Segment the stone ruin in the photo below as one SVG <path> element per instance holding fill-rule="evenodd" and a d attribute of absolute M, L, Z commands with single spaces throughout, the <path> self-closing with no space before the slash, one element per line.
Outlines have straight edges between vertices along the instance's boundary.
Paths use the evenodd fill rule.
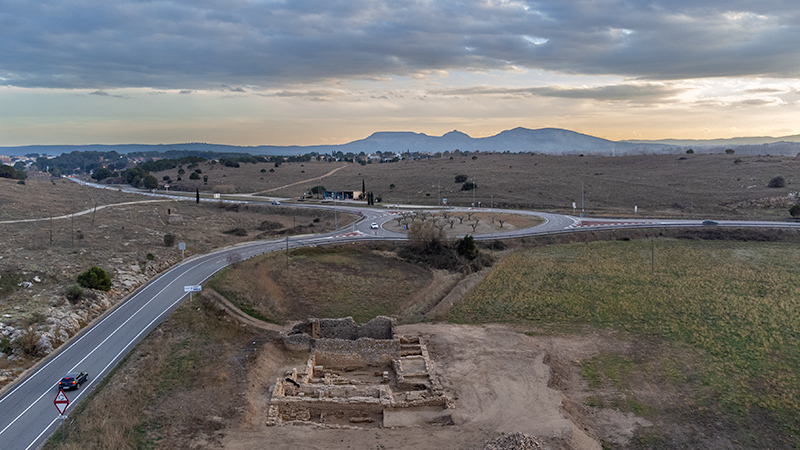
<path fill-rule="evenodd" d="M 310 423 L 325 427 L 393 427 L 452 424 L 451 413 L 454 406 L 452 401 L 444 392 L 432 370 L 432 362 L 424 339 L 418 336 L 395 336 L 396 319 L 380 316 L 360 326 L 351 317 L 336 319 L 310 319 L 297 325 L 283 337 L 283 343 L 289 351 L 310 353 L 304 368 L 290 370 L 272 386 L 267 424 Z"/>

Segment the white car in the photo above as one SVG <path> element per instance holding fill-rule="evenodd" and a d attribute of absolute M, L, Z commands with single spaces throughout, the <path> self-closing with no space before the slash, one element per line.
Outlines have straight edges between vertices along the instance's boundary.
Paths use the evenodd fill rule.
<path fill-rule="evenodd" d="M 372 228 L 370 229 L 378 229 L 379 227 L 377 223 L 372 223 L 370 227 Z"/>

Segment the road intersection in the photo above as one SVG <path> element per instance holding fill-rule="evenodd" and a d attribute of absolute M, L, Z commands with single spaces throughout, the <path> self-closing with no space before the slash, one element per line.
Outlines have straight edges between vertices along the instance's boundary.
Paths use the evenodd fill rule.
<path fill-rule="evenodd" d="M 97 386 L 131 349 L 176 309 L 190 295 L 184 291 L 184 286 L 201 285 L 232 261 L 244 260 L 263 253 L 299 247 L 377 240 L 407 240 L 407 235 L 386 230 L 382 225 L 394 218 L 393 210 L 367 207 L 357 204 L 296 204 L 290 206 L 334 210 L 358 215 L 361 219 L 334 232 L 244 243 L 189 258 L 150 281 L 129 298 L 77 335 L 9 389 L 0 398 L 0 449 L 39 449 L 58 426 L 59 415 L 52 402 L 58 392 L 57 383 L 66 372 L 89 371 L 90 381 L 71 396 L 67 414 Z M 709 226 L 698 220 L 621 219 L 598 219 L 529 211 L 495 209 L 494 213 L 522 214 L 538 216 L 545 222 L 534 227 L 474 236 L 476 240 L 501 239 L 574 232 L 596 229 L 689 227 Z M 800 228 L 800 224 L 791 222 L 718 221 L 715 226 L 725 227 Z M 193 201 L 193 198 L 146 192 L 147 195 Z M 258 201 L 235 199 L 228 202 L 256 203 Z M 447 208 L 453 212 L 477 209 L 465 208 Z M 370 227 L 373 222 L 379 225 L 378 230 Z M 107 186 L 86 183 L 91 186 L 103 188 Z M 478 211 L 490 211 L 484 207 Z"/>

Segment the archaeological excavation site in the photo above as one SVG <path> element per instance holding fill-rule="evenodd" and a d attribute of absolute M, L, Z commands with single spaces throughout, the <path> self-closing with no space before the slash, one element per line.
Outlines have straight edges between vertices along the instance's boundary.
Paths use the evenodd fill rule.
<path fill-rule="evenodd" d="M 379 316 L 360 326 L 351 317 L 334 319 L 310 319 L 298 324 L 282 337 L 283 345 L 291 352 L 308 354 L 306 365 L 288 371 L 271 386 L 267 424 L 272 426 L 287 424 L 313 424 L 318 426 L 336 428 L 366 428 L 452 425 L 453 400 L 446 395 L 434 373 L 433 364 L 424 339 L 419 336 L 402 336 L 395 333 L 396 319 Z"/>

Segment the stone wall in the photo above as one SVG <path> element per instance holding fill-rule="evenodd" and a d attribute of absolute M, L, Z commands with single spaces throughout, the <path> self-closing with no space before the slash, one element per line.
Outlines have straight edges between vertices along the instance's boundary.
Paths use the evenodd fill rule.
<path fill-rule="evenodd" d="M 336 367 L 354 367 L 389 365 L 392 359 L 400 356 L 400 341 L 394 337 L 395 318 L 379 316 L 362 325 L 358 325 L 352 317 L 333 319 L 310 319 L 296 325 L 283 339 L 285 347 L 291 351 L 304 352 L 313 351 L 318 359 L 318 364 Z"/>
<path fill-rule="evenodd" d="M 316 339 L 313 347 L 316 354 L 316 363 L 324 366 L 339 367 L 350 367 L 379 366 L 391 363 L 392 359 L 400 356 L 400 344 L 398 339 L 382 339 L 360 338 L 355 340 L 337 339 Z"/>

